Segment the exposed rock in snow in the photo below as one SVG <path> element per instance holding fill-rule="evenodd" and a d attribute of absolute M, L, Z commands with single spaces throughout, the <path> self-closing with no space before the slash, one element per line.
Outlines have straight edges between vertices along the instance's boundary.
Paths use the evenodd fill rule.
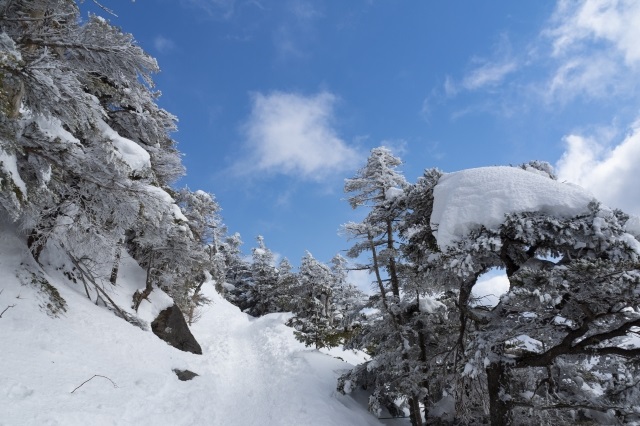
<path fill-rule="evenodd" d="M 165 341 L 175 348 L 188 352 L 198 354 L 202 354 L 202 350 L 200 345 L 191 332 L 180 309 L 175 305 L 163 310 L 151 324 L 152 331 L 161 339 Z"/>
<path fill-rule="evenodd" d="M 187 370 L 173 369 L 174 374 L 175 373 L 179 380 L 184 381 L 188 381 L 200 375 L 189 370 Z"/>

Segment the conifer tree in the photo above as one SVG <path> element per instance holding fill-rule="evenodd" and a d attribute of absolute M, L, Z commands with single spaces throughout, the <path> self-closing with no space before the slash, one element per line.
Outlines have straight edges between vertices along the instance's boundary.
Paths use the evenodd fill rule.
<path fill-rule="evenodd" d="M 308 251 L 302 260 L 298 275 L 299 289 L 299 301 L 294 310 L 294 315 L 287 324 L 294 327 L 296 338 L 308 346 L 314 345 L 316 349 L 324 347 L 333 347 L 339 345 L 339 339 L 336 335 L 334 327 L 334 307 L 332 303 L 333 277 L 330 268 L 326 265 L 316 260 Z"/>

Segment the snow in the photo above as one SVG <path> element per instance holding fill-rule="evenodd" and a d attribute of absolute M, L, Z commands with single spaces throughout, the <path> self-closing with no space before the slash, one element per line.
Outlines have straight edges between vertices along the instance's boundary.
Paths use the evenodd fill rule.
<path fill-rule="evenodd" d="M 420 312 L 433 314 L 440 308 L 446 309 L 446 305 L 436 299 L 435 297 L 427 295 L 420 298 L 419 303 L 419 308 Z"/>
<path fill-rule="evenodd" d="M 213 301 L 203 308 L 201 320 L 191 328 L 202 347 L 203 356 L 182 352 L 166 344 L 150 332 L 129 324 L 87 298 L 81 285 L 65 280 L 60 263 L 64 261 L 64 254 L 53 252 L 42 258 L 44 269 L 35 263 L 28 252 L 22 236 L 15 233 L 0 218 L 0 274 L 3 278 L 0 296 L 0 311 L 9 306 L 0 319 L 0 414 L 0 424 L 5 425 L 184 425 L 223 425 L 227 426 L 264 425 L 373 425 L 382 424 L 352 397 L 335 392 L 337 377 L 350 367 L 348 363 L 308 348 L 296 341 L 291 329 L 283 324 L 289 314 L 273 314 L 255 319 L 244 314 L 217 294 L 211 282 L 204 284 L 204 295 Z M 144 272 L 130 257 L 123 256 L 117 287 L 104 283 L 105 291 L 130 314 L 131 291 L 144 287 Z M 27 283 L 21 283 L 17 276 L 24 272 L 26 267 L 45 276 L 67 302 L 67 311 L 57 318 L 51 318 L 42 309 L 41 293 Z M 147 321 L 170 300 L 156 289 L 148 302 L 144 301 L 137 315 Z M 187 382 L 180 382 L 172 369 L 188 369 L 200 375 Z"/>
<path fill-rule="evenodd" d="M 72 144 L 80 144 L 80 141 L 72 134 L 63 128 L 61 121 L 54 117 L 45 117 L 41 115 L 35 116 L 35 121 L 39 129 L 47 136 L 53 140 L 57 139 L 64 142 Z"/>
<path fill-rule="evenodd" d="M 10 154 L 5 151 L 0 146 L 0 170 L 3 170 L 5 174 L 10 176 L 13 184 L 17 186 L 22 193 L 22 194 L 26 196 L 27 192 L 26 186 L 19 173 L 17 165 L 17 160 L 14 154 Z M 2 184 L 2 180 L 0 177 L 0 184 Z M 0 142 L 5 143 L 1 141 Z"/>
<path fill-rule="evenodd" d="M 163 189 L 156 186 L 152 185 L 145 184 L 143 187 L 145 191 L 158 198 L 159 200 L 168 204 L 174 204 L 175 200 Z"/>
<path fill-rule="evenodd" d="M 182 211 L 178 205 L 174 204 L 172 204 L 172 208 L 173 214 L 176 220 L 182 221 L 184 222 L 188 222 L 188 219 L 184 215 L 182 212 Z"/>
<path fill-rule="evenodd" d="M 103 121 L 99 120 L 97 123 L 98 128 L 107 139 L 111 140 L 114 146 L 120 155 L 120 158 L 134 171 L 139 171 L 151 168 L 150 157 L 149 153 L 146 150 L 136 143 L 121 136 Z"/>
<path fill-rule="evenodd" d="M 385 199 L 388 201 L 393 201 L 402 196 L 403 196 L 404 192 L 401 188 L 391 187 L 385 191 Z"/>
<path fill-rule="evenodd" d="M 508 344 L 512 344 L 517 347 L 521 348 L 529 352 L 541 353 L 543 349 L 543 345 L 539 340 L 534 339 L 527 335 L 520 335 L 515 338 L 506 342 Z"/>
<path fill-rule="evenodd" d="M 531 211 L 538 211 L 562 217 L 570 217 L 587 211 L 587 206 L 594 199 L 591 193 L 575 185 L 556 181 L 535 173 L 513 167 L 500 166 L 470 169 L 443 175 L 434 189 L 434 204 L 430 222 L 440 248 L 445 249 L 453 245 L 471 231 L 481 226 L 495 230 L 504 220 L 506 214 Z"/>

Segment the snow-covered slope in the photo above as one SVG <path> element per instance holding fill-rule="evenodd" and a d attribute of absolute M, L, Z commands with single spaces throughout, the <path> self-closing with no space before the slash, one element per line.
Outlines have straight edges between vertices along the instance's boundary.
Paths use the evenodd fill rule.
<path fill-rule="evenodd" d="M 212 301 L 192 330 L 202 347 L 203 356 L 182 352 L 169 346 L 150 332 L 131 325 L 86 298 L 81 283 L 76 288 L 62 282 L 54 268 L 45 275 L 32 260 L 21 237 L 14 235 L 6 225 L 0 225 L 0 312 L 9 306 L 0 319 L 0 426 L 25 425 L 292 425 L 373 425 L 381 423 L 349 396 L 343 396 L 335 391 L 337 377 L 349 364 L 305 347 L 294 339 L 291 329 L 283 325 L 284 316 L 278 314 L 252 319 L 217 295 L 211 285 L 205 285 L 207 294 Z M 38 278 L 31 284 L 30 277 L 46 276 L 66 303 L 66 310 L 54 319 L 47 314 L 47 299 L 37 290 Z M 123 268 L 121 288 L 110 290 L 119 301 L 130 299 L 121 289 L 141 287 L 140 275 L 130 263 Z M 172 369 L 188 369 L 200 375 L 188 382 L 179 381 Z"/>

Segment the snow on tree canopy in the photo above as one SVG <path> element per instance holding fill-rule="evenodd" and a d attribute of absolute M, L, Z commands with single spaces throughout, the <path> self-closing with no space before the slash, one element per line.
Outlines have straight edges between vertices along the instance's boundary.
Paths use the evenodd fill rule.
<path fill-rule="evenodd" d="M 594 196 L 581 187 L 572 184 L 562 183 L 536 173 L 513 167 L 500 166 L 470 169 L 442 175 L 434 189 L 434 204 L 430 222 L 439 247 L 443 249 L 452 245 L 473 230 L 481 226 L 495 230 L 504 220 L 506 214 L 533 211 L 537 211 L 561 217 L 569 217 L 586 212 L 588 204 L 594 200 Z"/>
<path fill-rule="evenodd" d="M 132 171 L 139 171 L 151 168 L 150 157 L 149 153 L 139 145 L 132 141 L 121 136 L 104 122 L 100 120 L 97 124 L 100 130 L 113 144 L 123 161 L 130 167 Z"/>

